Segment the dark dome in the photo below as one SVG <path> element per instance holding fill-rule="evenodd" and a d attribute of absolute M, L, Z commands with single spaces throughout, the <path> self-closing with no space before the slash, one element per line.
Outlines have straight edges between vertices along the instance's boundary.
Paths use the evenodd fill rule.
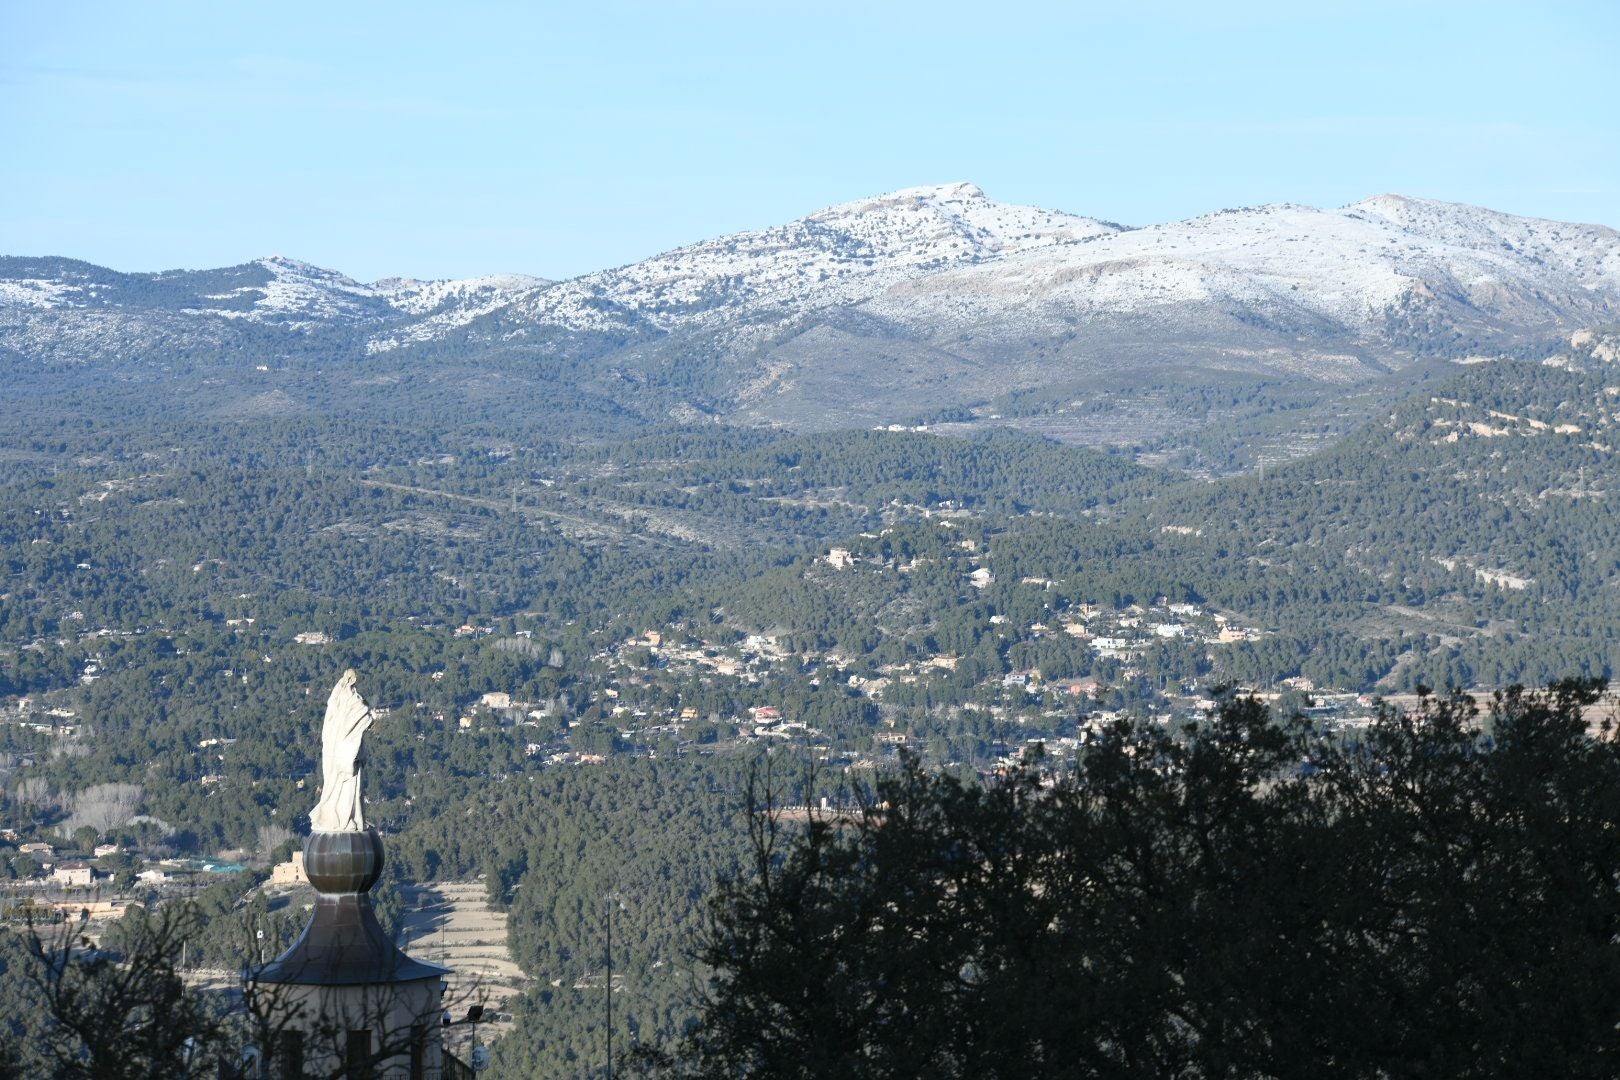
<path fill-rule="evenodd" d="M 310 882 L 319 892 L 327 894 L 367 893 L 378 880 L 384 865 L 383 847 L 380 837 L 373 828 L 362 832 L 312 833 L 305 844 L 305 872 Z"/>
<path fill-rule="evenodd" d="M 377 921 L 369 891 L 379 878 L 384 862 L 382 840 L 373 828 L 363 832 L 313 833 L 305 844 L 305 871 L 318 894 L 309 924 L 297 942 L 280 957 L 248 973 L 258 982 L 312 985 L 344 985 L 390 983 L 442 978 L 448 969 L 414 960 L 398 949 Z"/>

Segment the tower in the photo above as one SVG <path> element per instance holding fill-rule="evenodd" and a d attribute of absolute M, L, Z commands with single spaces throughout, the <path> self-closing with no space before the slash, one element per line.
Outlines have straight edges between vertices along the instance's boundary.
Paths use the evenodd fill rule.
<path fill-rule="evenodd" d="M 384 867 L 381 835 L 363 822 L 360 794 L 361 739 L 373 716 L 355 689 L 354 671 L 347 671 L 331 693 L 323 729 L 323 792 L 312 818 L 313 831 L 304 848 L 304 869 L 317 895 L 311 918 L 300 938 L 282 956 L 248 973 L 248 1002 L 271 1078 L 329 1075 L 341 1065 L 352 1080 L 443 1080 L 445 1065 L 441 1034 L 442 996 L 447 968 L 414 960 L 394 945 L 377 919 L 370 893 Z"/>

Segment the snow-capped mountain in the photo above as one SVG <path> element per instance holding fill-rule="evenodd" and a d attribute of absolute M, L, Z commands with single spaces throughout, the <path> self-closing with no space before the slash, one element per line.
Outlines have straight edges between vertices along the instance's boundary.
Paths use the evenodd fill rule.
<path fill-rule="evenodd" d="M 482 307 L 511 299 L 516 294 L 547 287 L 555 283 L 546 279 L 522 274 L 496 274 L 467 279 L 443 280 L 423 280 L 396 277 L 380 279 L 369 287 L 399 311 L 418 316 L 430 315 L 452 306 Z"/>
<path fill-rule="evenodd" d="M 901 190 L 885 196 L 841 204 L 773 229 L 728 236 L 679 249 L 627 267 L 588 275 L 531 301 L 535 317 L 576 318 L 575 297 L 600 296 L 667 329 L 685 317 L 712 324 L 738 308 L 820 309 L 864 301 L 897 284 L 953 267 L 1118 233 L 1119 226 L 1059 212 L 995 203 L 971 183 Z"/>
<path fill-rule="evenodd" d="M 1203 319 L 1223 315 L 1265 324 L 1371 334 L 1414 307 L 1448 305 L 1456 318 L 1534 326 L 1611 317 L 1620 301 L 1620 235 L 1609 229 L 1513 217 L 1471 207 L 1384 195 L 1332 211 L 1286 204 L 1218 212 L 1191 220 L 1114 233 L 1090 243 L 1015 253 L 995 262 L 934 273 L 891 290 L 868 306 L 872 311 L 909 322 L 925 322 L 945 330 L 1013 324 L 1021 334 L 1035 321 L 1100 320 L 1147 313 Z"/>
<path fill-rule="evenodd" d="M 23 356 L 43 360 L 160 359 L 164 341 L 185 349 L 227 348 L 237 334 L 229 324 L 261 325 L 296 334 L 374 330 L 410 322 L 418 339 L 426 339 L 509 302 L 513 296 L 551 283 L 524 275 L 495 275 L 460 281 L 418 281 L 393 277 L 368 286 L 337 271 L 281 256 L 272 256 L 236 266 L 212 270 L 129 274 L 62 258 L 0 258 L 0 341 Z"/>
<path fill-rule="evenodd" d="M 13 314 L 27 310 L 150 309 L 264 322 L 295 322 L 313 325 L 375 317 L 383 310 L 377 291 L 334 271 L 289 258 L 274 256 L 233 267 L 203 271 L 176 270 L 147 274 L 125 274 L 69 259 L 0 259 L 0 310 Z"/>
<path fill-rule="evenodd" d="M 417 318 L 392 334 L 381 334 L 367 343 L 370 351 L 384 351 L 407 343 L 435 340 L 480 317 L 510 305 L 518 296 L 550 288 L 555 282 L 534 276 L 518 274 L 496 274 L 467 279 L 425 281 L 407 278 L 386 278 L 373 283 L 372 288 L 395 309 Z"/>
<path fill-rule="evenodd" d="M 271 256 L 247 265 L 262 271 L 245 284 L 220 292 L 202 295 L 203 304 L 185 310 L 243 318 L 259 322 L 299 323 L 313 325 L 338 321 L 363 320 L 377 315 L 378 292 L 335 271 L 281 256 Z"/>
<path fill-rule="evenodd" d="M 1466 351 L 1466 344 L 1603 322 L 1620 316 L 1620 236 L 1611 229 L 1515 217 L 1477 208 L 1387 195 L 1328 210 L 1287 204 L 1217 212 L 1186 221 L 1135 229 L 1058 212 L 995 203 L 970 184 L 911 189 L 843 204 L 775 228 L 705 241 L 639 263 L 516 294 L 507 305 L 494 297 L 471 318 L 459 314 L 375 336 L 370 347 L 381 351 L 451 329 L 490 346 L 508 347 L 589 332 L 627 343 L 634 366 L 657 368 L 657 354 L 710 356 L 732 375 L 730 388 L 706 387 L 708 400 L 764 419 L 815 423 L 812 414 L 841 415 L 837 401 L 862 398 L 878 403 L 873 419 L 903 411 L 902 400 L 927 408 L 1051 381 L 1173 359 L 1204 366 L 1350 382 L 1406 363 L 1413 349 Z"/>
<path fill-rule="evenodd" d="M 222 270 L 125 275 L 65 259 L 0 259 L 0 347 L 25 360 L 157 359 L 181 341 L 192 354 L 260 349 L 260 340 L 231 328 L 262 327 L 300 338 L 321 337 L 324 354 L 408 365 L 419 346 L 444 356 L 566 359 L 579 383 L 614 400 L 655 398 L 672 410 L 805 423 L 894 418 L 1050 383 L 1171 368 L 1220 369 L 1348 382 L 1404 366 L 1419 352 L 1458 356 L 1620 319 L 1620 234 L 1609 228 L 1516 217 L 1465 205 L 1383 195 L 1333 210 L 1286 204 L 1220 211 L 1181 222 L 1131 228 L 1072 214 L 995 202 L 970 183 L 908 189 L 833 206 L 784 225 L 702 241 L 637 263 L 560 282 L 509 274 L 434 283 L 393 277 L 365 285 L 336 272 L 277 256 Z"/>
<path fill-rule="evenodd" d="M 582 330 L 643 323 L 663 331 L 719 323 L 776 308 L 789 315 L 863 304 L 874 314 L 960 324 L 1024 318 L 1090 319 L 1184 305 L 1319 320 L 1357 332 L 1371 332 L 1409 305 L 1433 298 L 1472 307 L 1487 319 L 1551 324 L 1608 310 L 1620 292 L 1620 235 L 1610 229 L 1514 217 L 1472 207 L 1383 195 L 1331 211 L 1286 204 L 1217 212 L 1187 221 L 1130 229 L 1091 218 L 993 202 L 970 183 L 912 189 L 842 204 L 773 229 L 722 237 L 513 297 L 512 319 Z"/>
<path fill-rule="evenodd" d="M 879 294 L 885 288 L 940 269 L 1115 233 L 1121 227 L 1060 212 L 991 202 L 974 184 L 957 184 L 909 189 L 834 206 L 782 226 L 703 241 L 624 267 L 592 273 L 553 286 L 545 282 L 513 299 L 508 320 L 578 331 L 621 330 L 635 325 L 666 332 L 689 326 L 712 326 L 774 308 L 796 313 L 855 303 Z M 394 348 L 415 335 L 378 339 L 373 348 Z"/>

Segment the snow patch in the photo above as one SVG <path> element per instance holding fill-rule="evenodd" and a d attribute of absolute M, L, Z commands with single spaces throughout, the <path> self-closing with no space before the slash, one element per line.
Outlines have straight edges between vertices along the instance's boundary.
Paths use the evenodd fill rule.
<path fill-rule="evenodd" d="M 16 306 L 44 310 L 71 305 L 75 296 L 83 292 L 82 287 L 59 281 L 43 279 L 0 279 L 0 306 Z"/>

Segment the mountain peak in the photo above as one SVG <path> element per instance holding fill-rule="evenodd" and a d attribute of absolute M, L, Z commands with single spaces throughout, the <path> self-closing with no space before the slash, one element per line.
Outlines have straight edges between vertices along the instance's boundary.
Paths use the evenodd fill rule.
<path fill-rule="evenodd" d="M 277 254 L 272 254 L 253 261 L 269 269 L 280 269 L 304 272 L 330 272 L 309 262 Z"/>
<path fill-rule="evenodd" d="M 964 213 L 1007 205 L 992 201 L 979 186 L 970 182 L 963 181 L 943 184 L 914 186 L 835 204 L 809 216 L 810 221 L 871 213 L 913 212 L 934 213 Z"/>
<path fill-rule="evenodd" d="M 371 290 L 339 271 L 294 258 L 278 255 L 272 255 L 253 261 L 259 266 L 273 274 L 277 281 L 302 284 L 317 285 L 359 295 L 371 295 Z"/>
<path fill-rule="evenodd" d="M 1345 209 L 1374 209 L 1395 208 L 1407 206 L 1420 201 L 1398 193 L 1388 192 L 1371 196 L 1346 205 Z"/>
<path fill-rule="evenodd" d="M 897 199 L 910 198 L 943 201 L 987 200 L 984 190 L 977 185 L 970 182 L 963 181 L 948 184 L 916 186 L 898 190 L 879 198 Z"/>
<path fill-rule="evenodd" d="M 783 311 L 799 316 L 810 310 L 860 303 L 901 282 L 938 269 L 1000 258 L 1013 252 L 1089 240 L 1118 232 L 1120 227 L 1063 212 L 995 202 L 970 182 L 908 188 L 835 205 L 779 226 L 720 237 L 661 254 L 641 262 L 572 280 L 533 298 L 532 315 L 576 329 L 601 329 L 627 314 L 663 329 L 682 323 L 721 322 L 746 309 L 780 318 Z M 603 296 L 611 296 L 615 305 L 604 308 Z"/>

